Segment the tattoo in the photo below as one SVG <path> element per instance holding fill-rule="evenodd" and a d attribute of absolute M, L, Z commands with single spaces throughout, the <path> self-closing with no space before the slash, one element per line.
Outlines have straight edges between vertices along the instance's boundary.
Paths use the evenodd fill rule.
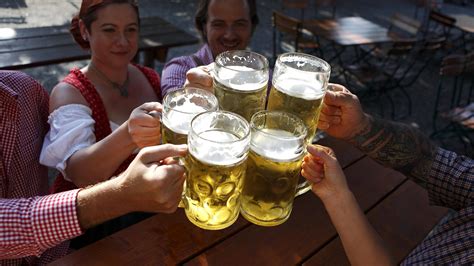
<path fill-rule="evenodd" d="M 431 142 L 427 136 L 423 135 L 420 131 L 413 127 L 408 125 L 370 117 L 370 121 L 364 130 L 349 141 L 370 157 L 383 165 L 394 169 L 408 176 L 418 183 L 423 186 L 428 175 L 436 153 L 437 146 Z"/>

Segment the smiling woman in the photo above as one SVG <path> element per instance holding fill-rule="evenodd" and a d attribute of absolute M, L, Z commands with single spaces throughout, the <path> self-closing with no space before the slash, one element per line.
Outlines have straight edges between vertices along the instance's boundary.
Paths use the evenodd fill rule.
<path fill-rule="evenodd" d="M 83 0 L 78 15 L 72 18 L 70 31 L 79 46 L 90 51 L 91 56 L 89 65 L 80 68 L 74 68 L 64 80 L 54 87 L 50 97 L 50 130 L 46 136 L 40 158 L 42 164 L 55 168 L 61 173 L 55 180 L 52 190 L 58 192 L 78 187 L 83 187 L 101 182 L 119 174 L 129 165 L 137 148 L 160 144 L 160 122 L 147 113 L 161 110 L 160 78 L 154 70 L 130 63 L 137 52 L 140 25 L 138 4 L 131 0 Z M 108 234 L 115 229 L 106 228 Z"/>

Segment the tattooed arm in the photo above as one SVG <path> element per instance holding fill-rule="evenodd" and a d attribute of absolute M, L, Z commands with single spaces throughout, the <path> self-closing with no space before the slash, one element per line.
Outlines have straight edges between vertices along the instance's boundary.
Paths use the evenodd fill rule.
<path fill-rule="evenodd" d="M 407 125 L 374 118 L 364 113 L 357 97 L 342 86 L 333 84 L 331 91 L 328 91 L 324 100 L 324 105 L 320 119 L 319 128 L 325 130 L 329 135 L 347 140 L 376 161 L 388 167 L 395 169 L 412 178 L 417 182 L 424 186 L 426 177 L 429 173 L 437 148 L 430 140 L 415 128 Z"/>
<path fill-rule="evenodd" d="M 350 142 L 366 154 L 378 162 L 386 166 L 394 169 L 408 176 L 421 185 L 425 187 L 426 179 L 428 175 L 436 153 L 437 147 L 424 135 L 420 131 L 413 127 L 405 124 L 392 122 L 367 116 L 368 123 L 357 135 L 349 139 Z"/>

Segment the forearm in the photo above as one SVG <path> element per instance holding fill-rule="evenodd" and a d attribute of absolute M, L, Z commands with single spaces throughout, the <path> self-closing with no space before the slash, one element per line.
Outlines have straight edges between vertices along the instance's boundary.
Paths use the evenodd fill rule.
<path fill-rule="evenodd" d="M 413 127 L 405 124 L 392 122 L 380 119 L 369 117 L 367 124 L 361 132 L 351 139 L 349 141 L 373 159 L 386 166 L 394 169 L 412 178 L 422 185 L 424 185 L 434 159 L 437 148 L 437 146 L 432 143 L 427 136 L 423 135 L 420 131 Z"/>
<path fill-rule="evenodd" d="M 66 171 L 68 178 L 72 180 L 75 185 L 79 187 L 83 187 L 94 184 L 109 179 L 124 160 L 128 158 L 136 148 L 128 133 L 126 123 L 125 124 L 108 136 L 100 141 L 88 147 L 75 152 L 68 160 Z"/>
<path fill-rule="evenodd" d="M 350 263 L 353 265 L 394 265 L 393 261 L 388 251 L 385 247 L 383 242 L 368 221 L 351 192 L 349 191 L 334 198 L 323 201 L 327 211 L 339 235 Z"/>
<path fill-rule="evenodd" d="M 79 191 L 77 198 L 78 217 L 80 225 L 84 229 L 88 229 L 104 222 L 128 213 L 132 210 L 130 203 L 127 199 L 123 190 L 119 179 L 112 179 Z"/>

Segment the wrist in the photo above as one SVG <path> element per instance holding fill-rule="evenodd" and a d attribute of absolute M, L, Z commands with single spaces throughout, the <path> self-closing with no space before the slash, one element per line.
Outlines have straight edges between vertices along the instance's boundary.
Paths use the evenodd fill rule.
<path fill-rule="evenodd" d="M 121 133 L 123 141 L 121 142 L 124 148 L 125 148 L 131 152 L 132 152 L 138 147 L 135 142 L 134 142 L 130 132 L 129 123 L 129 121 L 127 120 L 121 125 L 119 129 Z"/>
<path fill-rule="evenodd" d="M 373 119 L 371 115 L 364 113 L 358 127 L 355 128 L 352 135 L 345 139 L 348 141 L 352 143 L 356 142 L 361 138 L 368 132 L 370 131 L 371 124 Z"/>
<path fill-rule="evenodd" d="M 341 209 L 342 206 L 348 206 L 348 203 L 355 201 L 355 197 L 352 192 L 348 189 L 344 189 L 344 190 L 333 193 L 324 197 L 320 197 L 321 200 L 328 211 L 330 210 Z"/>

